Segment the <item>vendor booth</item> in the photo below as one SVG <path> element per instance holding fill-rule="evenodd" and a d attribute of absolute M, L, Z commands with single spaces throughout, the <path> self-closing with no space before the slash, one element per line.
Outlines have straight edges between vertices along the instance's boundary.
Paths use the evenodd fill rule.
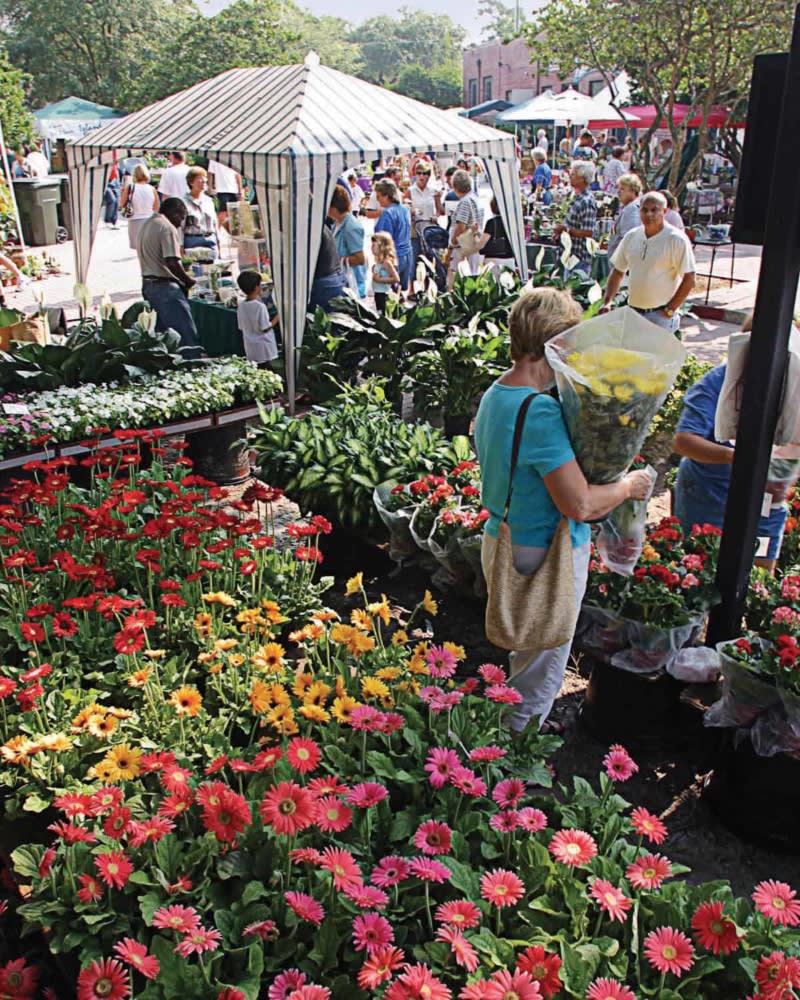
<path fill-rule="evenodd" d="M 143 109 L 79 140 L 67 150 L 74 199 L 73 214 L 78 281 L 85 281 L 109 169 L 115 156 L 129 156 L 148 150 L 181 149 L 220 161 L 253 181 L 264 223 L 287 362 L 286 375 L 289 398 L 293 403 L 295 375 L 306 321 L 306 311 L 327 208 L 337 178 L 362 162 L 416 151 L 446 154 L 466 152 L 482 158 L 521 272 L 526 274 L 526 255 L 514 136 L 437 109 L 320 65 L 314 52 L 302 64 L 230 70 Z"/>

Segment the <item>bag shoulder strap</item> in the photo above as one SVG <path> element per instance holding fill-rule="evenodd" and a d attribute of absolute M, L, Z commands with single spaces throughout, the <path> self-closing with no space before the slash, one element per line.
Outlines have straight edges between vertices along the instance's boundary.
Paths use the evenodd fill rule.
<path fill-rule="evenodd" d="M 513 481 L 518 461 L 525 421 L 529 407 L 539 393 L 533 392 L 525 398 L 520 406 L 515 425 L 510 467 L 509 484 L 504 510 L 503 521 L 508 521 L 510 507 L 513 491 Z"/>

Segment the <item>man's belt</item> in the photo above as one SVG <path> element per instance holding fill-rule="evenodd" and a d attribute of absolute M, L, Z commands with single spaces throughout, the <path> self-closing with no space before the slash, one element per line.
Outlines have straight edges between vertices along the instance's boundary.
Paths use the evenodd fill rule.
<path fill-rule="evenodd" d="M 142 282 L 165 283 L 170 283 L 181 284 L 176 278 L 169 278 L 162 276 L 151 276 L 143 275 Z"/>

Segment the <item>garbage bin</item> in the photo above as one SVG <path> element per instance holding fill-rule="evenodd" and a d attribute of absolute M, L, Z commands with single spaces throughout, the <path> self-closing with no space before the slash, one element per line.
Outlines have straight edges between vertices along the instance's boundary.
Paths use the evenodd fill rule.
<path fill-rule="evenodd" d="M 71 198 L 71 194 L 70 183 L 68 174 L 50 175 L 60 180 L 61 184 L 60 190 L 61 200 L 57 210 L 59 226 L 65 230 L 65 239 L 72 239 Z M 64 234 L 59 234 L 59 236 L 64 236 Z"/>
<path fill-rule="evenodd" d="M 61 201 L 61 178 L 56 176 L 44 178 L 23 178 L 14 180 L 14 187 L 21 218 L 24 238 L 29 246 L 42 246 L 55 244 L 57 240 L 58 218 L 57 208 Z"/>

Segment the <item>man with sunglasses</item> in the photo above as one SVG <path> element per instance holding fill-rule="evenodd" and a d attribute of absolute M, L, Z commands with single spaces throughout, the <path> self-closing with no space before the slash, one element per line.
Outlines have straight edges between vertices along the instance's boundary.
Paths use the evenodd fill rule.
<path fill-rule="evenodd" d="M 650 321 L 678 335 L 680 324 L 680 308 L 694 287 L 696 266 L 691 244 L 685 234 L 666 223 L 667 200 L 658 192 L 649 192 L 642 197 L 640 207 L 642 226 L 632 229 L 625 235 L 611 258 L 612 270 L 609 277 L 601 312 L 609 311 L 622 283 L 625 273 L 629 273 L 629 305 Z"/>

